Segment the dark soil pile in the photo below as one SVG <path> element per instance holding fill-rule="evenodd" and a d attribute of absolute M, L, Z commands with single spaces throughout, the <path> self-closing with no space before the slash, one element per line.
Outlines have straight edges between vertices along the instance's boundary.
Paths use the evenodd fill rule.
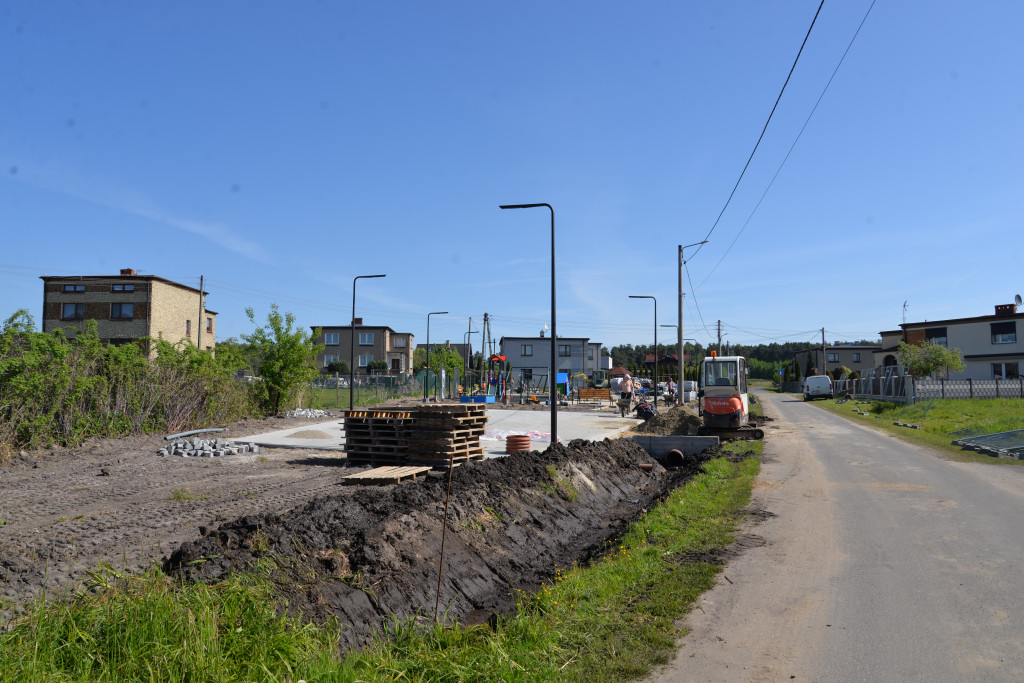
<path fill-rule="evenodd" d="M 645 434 L 658 435 L 695 435 L 702 421 L 694 409 L 686 405 L 677 405 L 634 427 L 632 431 Z"/>
<path fill-rule="evenodd" d="M 515 589 L 532 590 L 552 577 L 557 569 L 600 555 L 617 535 L 692 472 L 667 472 L 632 440 L 617 439 L 600 442 L 575 441 L 540 452 L 519 453 L 505 458 L 473 462 L 453 470 L 440 594 L 440 609 L 462 623 L 483 621 L 492 614 L 509 611 L 515 604 Z M 266 558 L 275 562 L 274 580 L 289 610 L 323 622 L 335 617 L 344 628 L 344 645 L 364 644 L 391 614 L 404 618 L 416 615 L 432 620 L 436 596 L 448 482 L 447 473 L 394 485 L 345 487 L 335 495 L 321 496 L 288 513 L 245 516 L 214 529 L 202 528 L 200 540 L 183 544 L 165 563 L 166 570 L 187 580 L 213 582 Z M 640 464 L 653 464 L 652 472 L 642 470 Z"/>

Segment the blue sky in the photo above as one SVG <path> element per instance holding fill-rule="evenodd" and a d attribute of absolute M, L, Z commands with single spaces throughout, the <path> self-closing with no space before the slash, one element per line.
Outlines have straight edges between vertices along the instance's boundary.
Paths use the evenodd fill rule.
<path fill-rule="evenodd" d="M 558 333 L 612 344 L 652 342 L 652 302 L 627 299 L 628 294 L 657 296 L 659 325 L 676 323 L 677 245 L 700 242 L 715 223 L 763 128 L 819 3 L 791 2 L 216 2 L 0 2 L 0 316 L 26 307 L 40 320 L 43 274 L 109 274 L 128 267 L 195 286 L 204 275 L 220 339 L 248 332 L 247 305 L 263 319 L 273 301 L 307 325 L 348 324 L 355 275 L 387 273 L 358 283 L 357 317 L 425 338 L 428 311 L 450 311 L 431 318 L 431 342 L 461 341 L 471 316 L 476 330 L 487 311 L 493 336 L 537 334 L 550 317 L 550 220 L 546 209 L 500 211 L 498 204 L 548 202 L 556 208 Z M 877 2 L 809 122 L 808 118 L 870 6 L 870 0 L 831 0 L 825 4 L 770 125 L 735 195 L 704 248 L 687 250 L 685 334 L 707 344 L 719 319 L 733 343 L 809 340 L 871 339 L 901 323 L 906 301 L 908 322 L 989 314 L 1024 290 L 1020 261 L 1024 202 L 1024 2 Z M 659 328 L 659 341 L 675 341 L 675 329 Z"/>

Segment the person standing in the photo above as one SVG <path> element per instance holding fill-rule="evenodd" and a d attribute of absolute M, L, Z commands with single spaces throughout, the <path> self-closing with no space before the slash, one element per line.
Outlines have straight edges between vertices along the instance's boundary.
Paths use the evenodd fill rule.
<path fill-rule="evenodd" d="M 621 398 L 626 399 L 632 399 L 635 391 L 635 387 L 630 375 L 626 374 L 619 386 L 620 394 Z"/>

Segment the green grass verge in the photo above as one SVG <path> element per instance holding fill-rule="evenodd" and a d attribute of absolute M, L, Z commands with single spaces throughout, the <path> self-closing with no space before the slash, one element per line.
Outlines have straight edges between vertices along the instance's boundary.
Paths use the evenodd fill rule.
<path fill-rule="evenodd" d="M 91 594 L 75 600 L 35 605 L 13 630 L 0 635 L 0 668 L 6 681 L 223 681 L 355 681 L 584 680 L 592 683 L 640 678 L 674 655 L 678 621 L 701 593 L 711 587 L 720 566 L 702 560 L 710 552 L 729 544 L 759 468 L 760 442 L 741 442 L 727 446 L 728 456 L 708 462 L 703 473 L 672 493 L 619 538 L 608 539 L 608 555 L 587 567 L 552 567 L 553 580 L 534 594 L 521 593 L 517 612 L 492 626 L 415 628 L 411 622 L 393 624 L 389 638 L 339 660 L 334 649 L 338 631 L 317 627 L 275 614 L 268 585 L 256 574 L 219 584 L 177 587 L 157 571 L 136 579 L 116 578 L 109 569 L 95 573 Z"/>
<path fill-rule="evenodd" d="M 812 404 L 847 419 L 893 435 L 903 440 L 932 448 L 948 458 L 957 461 L 1009 465 L 1024 465 L 1024 461 L 997 458 L 964 450 L 950 443 L 958 437 L 950 432 L 974 427 L 981 433 L 990 433 L 1024 428 L 1024 399 L 936 399 L 929 409 L 929 401 L 909 405 L 905 409 L 903 404 L 883 402 L 860 403 L 855 399 L 838 404 L 835 400 L 814 400 Z M 919 430 L 894 425 L 894 421 L 921 426 Z M 870 414 L 866 416 L 855 413 L 855 408 Z"/>

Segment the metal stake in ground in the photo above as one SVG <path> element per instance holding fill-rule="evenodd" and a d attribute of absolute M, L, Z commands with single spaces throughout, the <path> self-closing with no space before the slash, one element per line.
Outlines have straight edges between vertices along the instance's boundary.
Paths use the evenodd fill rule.
<path fill-rule="evenodd" d="M 442 530 L 442 541 L 439 564 L 438 575 L 438 580 L 435 603 L 435 611 L 434 615 L 435 623 L 437 623 L 440 593 L 443 572 L 444 560 L 444 554 L 446 535 L 448 514 L 451 486 L 452 482 L 454 454 L 449 454 L 449 463 L 448 482 Z"/>

